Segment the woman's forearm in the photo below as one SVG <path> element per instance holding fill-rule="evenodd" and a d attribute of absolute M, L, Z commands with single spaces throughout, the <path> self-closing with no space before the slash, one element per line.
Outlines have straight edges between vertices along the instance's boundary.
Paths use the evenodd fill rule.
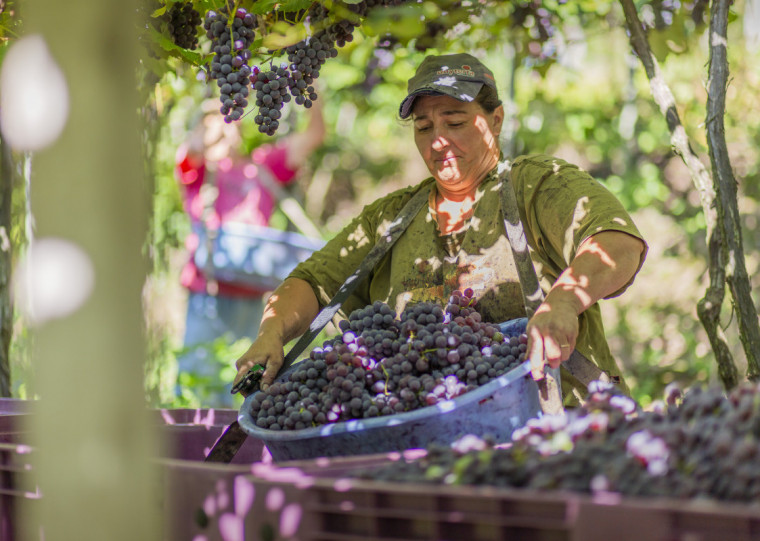
<path fill-rule="evenodd" d="M 613 231 L 605 231 L 592 236 L 582 243 L 570 265 L 566 268 L 555 282 L 544 300 L 528 322 L 528 357 L 531 361 L 532 372 L 535 379 L 542 379 L 544 361 L 554 368 L 569 358 L 575 347 L 579 331 L 578 316 L 599 300 L 612 295 L 629 283 L 639 267 L 645 244 L 639 239 L 625 233 Z"/>
<path fill-rule="evenodd" d="M 582 243 L 569 267 L 564 271 L 553 285 L 545 301 L 548 306 L 559 303 L 571 306 L 578 316 L 596 302 L 611 295 L 626 285 L 638 270 L 645 245 L 641 240 L 625 233 L 616 231 L 604 231 L 590 237 Z"/>
<path fill-rule="evenodd" d="M 259 329 L 259 335 L 272 333 L 281 339 L 284 344 L 306 332 L 310 324 L 319 312 L 319 306 L 318 301 L 309 283 L 297 278 L 288 278 L 273 292 L 266 304 Z"/>
<path fill-rule="evenodd" d="M 264 365 L 265 369 L 261 382 L 261 388 L 264 389 L 273 382 L 280 370 L 283 363 L 283 348 L 291 340 L 303 334 L 317 314 L 319 307 L 317 299 L 308 283 L 300 279 L 290 278 L 284 281 L 272 294 L 267 302 L 259 329 L 258 335 L 249 348 L 235 363 L 238 370 L 234 383 L 238 383 L 254 365 Z"/>

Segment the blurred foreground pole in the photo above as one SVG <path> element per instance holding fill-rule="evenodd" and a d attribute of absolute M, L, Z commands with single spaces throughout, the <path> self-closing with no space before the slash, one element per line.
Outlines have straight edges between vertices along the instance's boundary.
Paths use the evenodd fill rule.
<path fill-rule="evenodd" d="M 147 228 L 147 198 L 140 153 L 136 83 L 133 75 L 137 56 L 136 2 L 73 0 L 33 0 L 25 3 L 26 32 L 41 34 L 68 81 L 71 108 L 65 128 L 57 142 L 35 154 L 31 195 L 37 240 L 54 237 L 73 242 L 88 255 L 94 267 L 94 289 L 85 304 L 71 315 L 46 322 L 36 330 L 35 372 L 41 401 L 32 421 L 34 472 L 43 497 L 23 508 L 24 540 L 67 541 L 148 541 L 161 539 L 159 496 L 149 457 L 155 452 L 154 434 L 148 422 L 143 389 L 144 342 L 142 328 L 141 291 L 147 268 L 141 251 Z M 25 84 L 46 86 L 46 73 L 42 72 Z"/>
<path fill-rule="evenodd" d="M 10 346 L 13 330 L 13 307 L 10 295 L 12 264 L 12 251 L 10 241 L 11 236 L 12 190 L 14 175 L 11 150 L 0 134 L 0 397 L 11 397 Z"/>

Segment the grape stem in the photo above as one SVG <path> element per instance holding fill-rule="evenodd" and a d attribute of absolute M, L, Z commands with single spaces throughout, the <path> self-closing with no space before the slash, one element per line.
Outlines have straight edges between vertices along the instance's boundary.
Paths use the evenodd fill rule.
<path fill-rule="evenodd" d="M 230 33 L 231 31 L 231 27 L 238 10 L 240 4 L 240 0 L 235 0 L 234 5 L 233 3 L 233 8 L 228 16 L 228 20 L 227 23 L 229 27 L 230 25 Z"/>

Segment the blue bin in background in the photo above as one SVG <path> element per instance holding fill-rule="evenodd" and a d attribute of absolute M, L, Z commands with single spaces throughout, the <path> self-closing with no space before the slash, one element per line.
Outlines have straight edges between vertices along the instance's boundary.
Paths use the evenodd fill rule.
<path fill-rule="evenodd" d="M 509 372 L 484 385 L 453 399 L 431 406 L 393 415 L 334 423 L 298 430 L 274 431 L 258 427 L 249 412 L 255 393 L 246 397 L 237 417 L 241 427 L 248 435 L 262 440 L 270 452 L 274 461 L 282 461 L 389 452 L 417 448 L 424 448 L 433 443 L 448 445 L 465 435 L 492 436 L 499 442 L 509 442 L 515 429 L 523 426 L 529 419 L 539 417 L 541 412 L 537 385 L 530 375 L 530 362 L 526 361 Z M 524 333 L 527 317 L 501 324 L 502 331 L 508 336 Z M 277 380 L 283 381 L 298 367 L 297 363 L 283 373 Z"/>
<path fill-rule="evenodd" d="M 199 239 L 193 260 L 199 269 L 212 269 L 216 279 L 221 281 L 246 285 L 269 290 L 275 289 L 299 263 L 307 259 L 326 244 L 324 240 L 307 237 L 296 232 L 280 230 L 263 226 L 254 226 L 243 223 L 227 222 L 222 229 L 214 231 L 211 260 L 209 261 L 209 247 L 205 230 L 198 225 L 193 228 Z"/>

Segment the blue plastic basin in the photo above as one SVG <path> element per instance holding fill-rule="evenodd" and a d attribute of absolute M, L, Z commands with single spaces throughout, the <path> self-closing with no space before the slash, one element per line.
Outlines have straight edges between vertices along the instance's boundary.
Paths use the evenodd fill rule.
<path fill-rule="evenodd" d="M 514 430 L 522 426 L 530 419 L 541 415 L 537 384 L 530 376 L 530 363 L 526 361 L 509 372 L 484 385 L 453 399 L 438 404 L 399 414 L 327 424 L 299 430 L 286 430 L 274 431 L 258 427 L 249 413 L 254 394 L 247 396 L 238 415 L 240 426 L 249 435 L 262 440 L 271 453 L 273 460 L 277 461 L 378 453 L 425 447 L 432 443 L 451 444 L 463 435 L 492 436 L 499 442 L 509 442 Z M 526 320 L 515 324 L 514 320 L 500 325 L 508 335 L 524 332 Z M 296 363 L 277 379 L 283 381 L 298 367 Z"/>

